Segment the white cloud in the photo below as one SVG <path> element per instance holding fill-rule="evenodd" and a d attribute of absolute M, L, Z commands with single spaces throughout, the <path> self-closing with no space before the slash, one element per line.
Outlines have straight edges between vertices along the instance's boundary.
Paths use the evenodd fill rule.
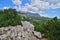
<path fill-rule="evenodd" d="M 46 17 L 50 16 L 47 14 L 41 14 L 40 12 L 40 16 Z"/>
<path fill-rule="evenodd" d="M 32 4 L 26 3 L 24 7 L 23 6 L 21 10 L 26 11 L 30 10 L 29 11 L 29 12 L 36 13 L 42 10 L 45 10 L 49 8 L 49 3 L 48 2 L 44 2 L 39 0 L 35 0 L 30 3 Z"/>
<path fill-rule="evenodd" d="M 40 11 L 44 12 L 42 11 L 49 9 L 53 9 L 60 8 L 60 0 L 31 0 L 31 1 L 30 5 L 29 3 L 24 4 L 26 5 L 24 6 L 19 5 L 22 3 L 21 0 L 13 0 L 13 2 L 14 4 L 19 6 L 20 7 L 16 7 L 22 12 L 28 12 L 26 11 L 33 13 L 38 13 L 42 16 L 46 17 L 50 15 L 46 14 L 40 13 Z"/>
<path fill-rule="evenodd" d="M 41 0 L 44 1 L 49 2 L 51 4 L 60 3 L 60 0 Z"/>
<path fill-rule="evenodd" d="M 37 0 L 31 0 L 31 4 L 27 6 L 28 8 L 28 10 L 32 10 L 28 12 L 37 13 L 38 13 L 42 16 L 46 17 L 50 16 L 47 14 L 39 13 L 40 11 L 44 12 L 44 10 L 51 9 L 53 9 L 60 8 L 60 2 L 59 4 L 60 0 L 49 0 L 45 1 Z"/>
<path fill-rule="evenodd" d="M 21 4 L 21 0 L 12 0 L 12 2 L 16 5 L 20 5 Z"/>
<path fill-rule="evenodd" d="M 26 6 L 24 7 L 22 7 L 20 11 L 23 12 L 27 12 L 28 10 Z"/>
<path fill-rule="evenodd" d="M 32 11 L 36 13 L 38 12 L 38 8 L 36 7 L 31 7 L 27 8 L 29 9 L 29 11 L 33 12 Z"/>
<path fill-rule="evenodd" d="M 60 8 L 60 0 L 31 0 L 33 6 L 38 7 L 40 11 L 41 10 L 45 10 L 51 8 L 51 9 Z"/>
<path fill-rule="evenodd" d="M 51 8 L 53 9 L 60 8 L 60 3 L 56 3 L 58 4 L 51 4 L 50 7 Z"/>
<path fill-rule="evenodd" d="M 60 8 L 60 0 L 41 0 L 49 3 L 49 8 L 53 9 Z"/>
<path fill-rule="evenodd" d="M 9 9 L 9 7 L 3 7 L 3 9 Z"/>
<path fill-rule="evenodd" d="M 36 7 L 40 10 L 43 10 L 48 9 L 49 5 L 49 3 L 47 2 L 42 1 L 38 0 L 33 0 L 35 1 L 32 0 L 32 4 L 31 2 L 32 7 Z"/>
<path fill-rule="evenodd" d="M 40 16 L 45 17 L 49 17 L 49 15 L 44 13 L 45 12 L 41 11 L 39 13 Z"/>
<path fill-rule="evenodd" d="M 40 0 L 31 0 L 31 4 L 27 3 L 26 3 L 24 7 L 20 6 L 21 2 L 22 4 L 21 0 L 12 0 L 15 5 L 19 5 L 18 9 L 21 11 L 28 11 L 28 10 L 32 12 L 32 11 L 35 12 L 43 11 L 44 10 L 48 9 L 52 8 L 50 9 L 60 8 L 60 3 L 57 3 L 58 2 L 60 1 L 58 0 L 51 0 L 53 1 L 49 0 L 42 0 L 44 1 Z M 51 2 L 55 2 L 57 4 L 55 4 Z M 50 4 L 51 3 L 53 4 Z"/>
<path fill-rule="evenodd" d="M 20 9 L 20 12 L 22 8 L 21 4 L 22 4 L 21 0 L 12 0 L 12 1 L 15 6 L 13 8 L 17 10 L 18 12 Z"/>

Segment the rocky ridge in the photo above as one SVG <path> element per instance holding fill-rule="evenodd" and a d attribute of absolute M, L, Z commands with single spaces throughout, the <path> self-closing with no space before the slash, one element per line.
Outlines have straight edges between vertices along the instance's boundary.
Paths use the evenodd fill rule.
<path fill-rule="evenodd" d="M 2 28 L 0 28 L 0 40 L 40 40 L 38 38 L 41 38 L 42 37 L 42 34 L 39 32 L 34 31 L 34 25 L 32 25 L 32 24 L 26 21 L 22 22 L 23 26 L 20 25 L 17 25 L 17 26 L 2 27 Z M 37 37 L 39 37 L 37 38 Z"/>

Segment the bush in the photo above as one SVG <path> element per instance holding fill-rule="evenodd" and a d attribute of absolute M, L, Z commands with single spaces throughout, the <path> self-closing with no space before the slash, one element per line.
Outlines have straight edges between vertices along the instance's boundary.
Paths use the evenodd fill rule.
<path fill-rule="evenodd" d="M 49 22 L 44 23 L 39 24 L 41 25 L 37 25 L 37 28 L 35 25 L 35 30 L 45 34 L 46 37 L 50 40 L 60 40 L 60 20 L 59 22 L 56 16 L 55 18 L 54 18 L 50 20 L 47 21 Z"/>
<path fill-rule="evenodd" d="M 13 26 L 17 25 L 21 25 L 21 16 L 16 13 L 18 12 L 14 9 L 6 9 L 1 11 L 0 12 L 0 27 L 1 27 L 5 26 L 3 27 L 11 25 Z"/>

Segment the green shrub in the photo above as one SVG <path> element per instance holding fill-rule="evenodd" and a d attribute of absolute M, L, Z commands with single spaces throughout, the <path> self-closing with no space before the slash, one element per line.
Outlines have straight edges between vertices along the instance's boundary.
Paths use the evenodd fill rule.
<path fill-rule="evenodd" d="M 47 20 L 49 21 L 45 23 L 41 23 L 40 25 L 35 26 L 35 30 L 45 34 L 46 37 L 50 40 L 60 40 L 60 20 L 59 22 L 56 16 L 55 18 L 54 18 L 50 20 Z"/>
<path fill-rule="evenodd" d="M 7 9 L 0 11 L 0 27 L 3 27 L 11 25 L 13 26 L 17 25 L 21 25 L 21 16 L 16 13 L 18 12 L 14 9 Z"/>

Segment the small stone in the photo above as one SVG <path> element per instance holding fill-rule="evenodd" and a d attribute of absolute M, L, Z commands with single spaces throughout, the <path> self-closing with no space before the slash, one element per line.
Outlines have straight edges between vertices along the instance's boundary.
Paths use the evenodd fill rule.
<path fill-rule="evenodd" d="M 38 37 L 39 38 L 43 37 L 41 36 L 43 35 L 39 32 L 34 31 L 34 35 Z"/>

